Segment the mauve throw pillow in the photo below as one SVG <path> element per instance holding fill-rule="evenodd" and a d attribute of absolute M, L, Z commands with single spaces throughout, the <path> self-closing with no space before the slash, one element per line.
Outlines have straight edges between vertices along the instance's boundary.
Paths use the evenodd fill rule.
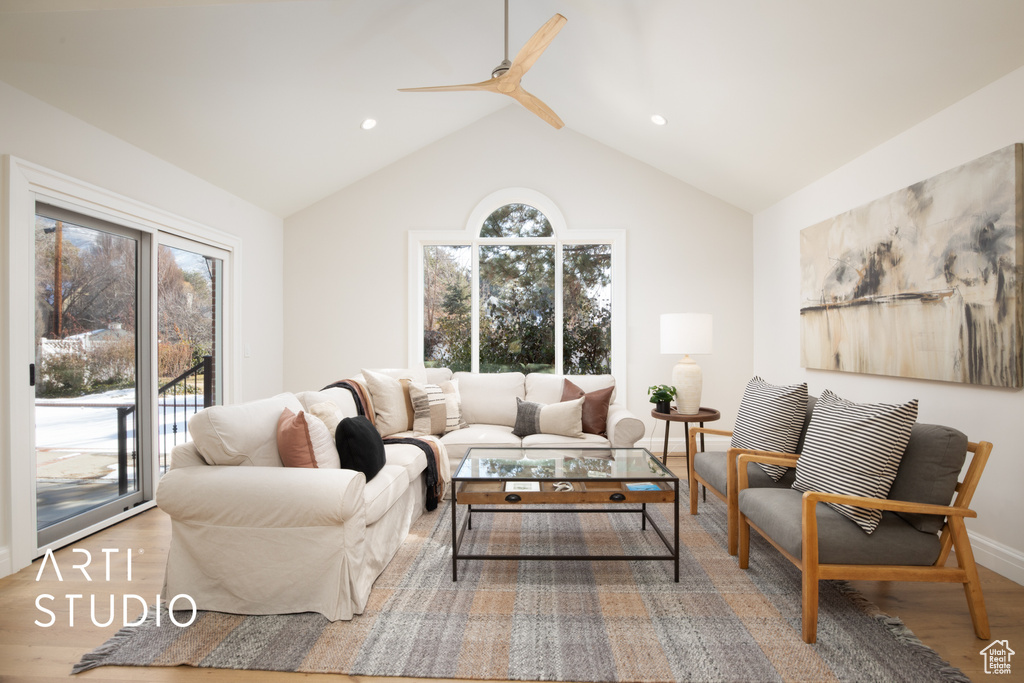
<path fill-rule="evenodd" d="M 587 393 L 568 379 L 563 380 L 563 391 L 560 401 L 574 400 L 583 397 L 584 401 L 582 415 L 582 431 L 588 434 L 605 435 L 607 427 L 607 418 L 611 397 L 614 390 L 613 386 Z"/>
<path fill-rule="evenodd" d="M 340 459 L 341 468 L 357 470 L 364 473 L 368 482 L 382 469 L 385 463 L 385 451 L 382 437 L 375 427 L 365 416 L 343 418 L 338 425 L 336 433 L 336 444 Z"/>
<path fill-rule="evenodd" d="M 277 445 L 282 464 L 286 467 L 317 468 L 317 464 L 304 412 L 300 411 L 297 415 L 286 407 L 279 418 L 277 430 Z"/>

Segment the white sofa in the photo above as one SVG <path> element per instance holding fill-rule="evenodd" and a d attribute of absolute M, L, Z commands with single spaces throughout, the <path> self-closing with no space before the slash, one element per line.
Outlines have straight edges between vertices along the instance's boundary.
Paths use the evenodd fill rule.
<path fill-rule="evenodd" d="M 644 436 L 645 424 L 628 411 L 614 390 L 608 410 L 606 435 L 586 434 L 579 438 L 547 434 L 534 434 L 521 438 L 512 433 L 516 421 L 517 399 L 551 405 L 560 401 L 563 389 L 563 380 L 567 378 L 587 393 L 616 385 L 613 375 L 561 375 L 533 373 L 527 375 L 518 372 L 490 373 L 453 372 L 446 368 L 428 368 L 416 370 L 379 370 L 395 378 L 407 378 L 436 384 L 451 379 L 457 380 L 464 420 L 468 427 L 448 433 L 440 438 L 446 449 L 453 474 L 469 447 L 632 447 Z"/>
<path fill-rule="evenodd" d="M 172 517 L 172 530 L 163 595 L 189 594 L 199 609 L 245 614 L 321 613 L 332 620 L 346 620 L 364 611 L 372 585 L 407 536 L 411 523 L 424 512 L 428 460 L 420 448 L 407 444 L 387 444 L 385 467 L 368 483 L 362 473 L 345 469 L 282 468 L 276 440 L 277 420 L 286 407 L 296 413 L 326 400 L 336 404 L 347 418 L 359 414 L 355 398 L 347 389 L 335 387 L 316 392 L 285 394 L 243 404 L 208 408 L 189 420 L 190 441 L 173 449 L 169 471 L 162 476 L 155 496 L 159 506 Z M 547 404 L 560 402 L 564 378 L 553 375 L 451 373 L 448 369 L 382 370 L 395 377 L 407 376 L 429 383 L 457 379 L 466 427 L 440 437 L 440 470 L 453 471 L 470 446 L 631 447 L 644 435 L 644 424 L 611 396 L 605 436 L 585 434 L 582 439 L 537 433 L 521 439 L 513 434 L 518 398 Z M 587 393 L 615 385 L 613 376 L 570 376 L 570 380 Z"/>
<path fill-rule="evenodd" d="M 173 449 L 170 468 L 161 478 L 156 495 L 157 504 L 172 518 L 172 532 L 163 595 L 188 594 L 200 609 L 245 614 L 321 613 L 332 620 L 346 619 L 363 612 L 374 580 L 384 569 L 406 537 L 412 522 L 424 512 L 427 462 L 423 450 L 408 444 L 385 445 L 386 465 L 368 483 L 361 472 L 345 469 L 282 468 L 276 442 L 277 419 L 285 407 L 296 413 L 326 399 L 336 403 L 346 417 L 356 415 L 355 405 L 347 391 L 335 390 L 287 394 L 243 404 L 208 408 L 189 419 L 189 430 L 193 440 Z"/>

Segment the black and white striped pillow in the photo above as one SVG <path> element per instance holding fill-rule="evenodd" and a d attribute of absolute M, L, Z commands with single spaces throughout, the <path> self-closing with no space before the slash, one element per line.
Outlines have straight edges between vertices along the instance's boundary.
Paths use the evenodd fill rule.
<path fill-rule="evenodd" d="M 918 404 L 917 398 L 902 405 L 878 404 L 858 404 L 841 398 L 826 389 L 818 400 L 807 431 L 802 454 L 797 464 L 794 489 L 880 498 L 886 498 L 909 440 L 911 430 L 917 418 Z M 857 523 L 868 535 L 877 527 L 882 515 L 882 511 L 829 503 L 833 509 Z"/>
<path fill-rule="evenodd" d="M 806 383 L 787 386 L 778 386 L 765 382 L 760 376 L 755 376 L 747 384 L 736 419 L 730 447 L 790 453 L 795 452 L 805 418 L 808 393 Z M 773 480 L 777 481 L 788 471 L 785 467 L 766 464 L 759 464 Z"/>

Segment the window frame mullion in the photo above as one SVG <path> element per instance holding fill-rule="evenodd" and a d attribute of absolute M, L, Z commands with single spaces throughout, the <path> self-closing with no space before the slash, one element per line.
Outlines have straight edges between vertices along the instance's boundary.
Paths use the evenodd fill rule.
<path fill-rule="evenodd" d="M 479 240 L 474 240 L 471 247 L 472 277 L 471 306 L 471 372 L 479 372 L 480 360 L 480 272 L 479 262 L 480 250 Z"/>
<path fill-rule="evenodd" d="M 562 241 L 556 241 L 554 251 L 554 265 L 555 271 L 554 275 L 555 287 L 554 296 L 555 302 L 554 329 L 555 374 L 563 375 L 564 315 L 563 268 L 562 251 Z"/>

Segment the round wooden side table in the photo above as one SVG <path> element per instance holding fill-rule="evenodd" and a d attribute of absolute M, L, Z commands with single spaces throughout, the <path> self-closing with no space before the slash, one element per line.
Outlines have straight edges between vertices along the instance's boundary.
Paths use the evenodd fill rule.
<path fill-rule="evenodd" d="M 666 421 L 665 434 L 663 450 L 663 464 L 667 464 L 669 436 L 669 428 L 672 422 L 683 422 L 686 433 L 686 447 L 687 469 L 689 468 L 689 460 L 691 456 L 689 446 L 689 423 L 698 423 L 702 428 L 705 422 L 712 422 L 720 419 L 721 415 L 719 411 L 711 408 L 700 407 L 697 413 L 691 414 L 679 414 L 675 408 L 671 408 L 669 413 L 660 413 L 652 408 L 651 415 L 656 419 Z M 704 451 L 704 434 L 700 434 L 701 451 Z"/>

